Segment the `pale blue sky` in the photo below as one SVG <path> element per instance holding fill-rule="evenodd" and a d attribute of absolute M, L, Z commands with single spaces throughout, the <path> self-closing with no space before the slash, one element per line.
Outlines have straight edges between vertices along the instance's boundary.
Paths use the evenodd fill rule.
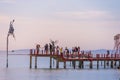
<path fill-rule="evenodd" d="M 15 25 L 14 23 L 15 30 L 16 40 L 12 39 L 12 37 L 10 37 L 10 49 L 32 48 L 34 48 L 36 43 L 40 43 L 43 47 L 45 43 L 49 43 L 49 39 L 59 40 L 59 44 L 57 44 L 64 47 L 66 46 L 70 47 L 78 45 L 79 47 L 80 45 L 82 49 L 99 49 L 103 48 L 108 49 L 112 49 L 114 45 L 113 35 L 114 37 L 114 35 L 119 33 L 120 25 L 120 0 L 0 0 L 0 50 L 5 50 L 6 48 L 6 37 L 8 30 L 9 26 L 9 22 L 13 19 L 15 19 Z"/>

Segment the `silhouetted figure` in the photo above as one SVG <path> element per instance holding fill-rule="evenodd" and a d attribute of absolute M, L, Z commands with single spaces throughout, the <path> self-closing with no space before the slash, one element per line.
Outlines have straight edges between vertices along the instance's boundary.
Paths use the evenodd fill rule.
<path fill-rule="evenodd" d="M 55 42 L 54 41 L 50 42 L 52 43 L 52 51 L 54 55 L 55 53 Z"/>
<path fill-rule="evenodd" d="M 55 41 L 51 40 L 52 50 L 53 54 L 55 54 L 55 44 L 59 42 L 56 40 Z"/>
<path fill-rule="evenodd" d="M 80 47 L 78 45 L 78 55 L 80 52 Z"/>
<path fill-rule="evenodd" d="M 74 47 L 73 46 L 72 49 L 72 55 L 75 51 Z"/>
<path fill-rule="evenodd" d="M 60 49 L 58 45 L 56 48 L 56 50 L 57 56 L 59 53 L 59 49 Z"/>
<path fill-rule="evenodd" d="M 36 46 L 36 54 L 39 54 L 39 50 L 40 46 L 38 43 Z"/>
<path fill-rule="evenodd" d="M 85 52 L 83 51 L 81 51 L 82 56 L 81 57 L 83 58 L 85 54 Z"/>
<path fill-rule="evenodd" d="M 47 44 L 43 47 L 45 47 L 45 51 L 47 55 L 48 53 L 48 44 Z"/>
<path fill-rule="evenodd" d="M 63 47 L 61 47 L 60 50 L 60 54 L 63 54 Z"/>
<path fill-rule="evenodd" d="M 49 43 L 50 54 L 52 54 L 52 45 Z"/>
<path fill-rule="evenodd" d="M 111 51 L 107 50 L 107 54 L 109 57 L 110 52 Z"/>
<path fill-rule="evenodd" d="M 65 49 L 66 57 L 69 58 L 69 49 L 66 47 Z"/>
<path fill-rule="evenodd" d="M 78 47 L 75 47 L 74 50 L 75 53 L 74 54 L 75 58 L 78 54 Z"/>

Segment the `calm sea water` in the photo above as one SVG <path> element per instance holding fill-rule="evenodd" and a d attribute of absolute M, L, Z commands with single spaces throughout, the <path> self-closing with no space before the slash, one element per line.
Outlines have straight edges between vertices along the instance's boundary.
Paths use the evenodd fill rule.
<path fill-rule="evenodd" d="M 70 65 L 70 63 L 67 63 L 67 69 L 63 69 L 63 65 L 62 64 L 64 63 L 60 63 L 60 69 L 55 69 L 55 65 L 53 65 L 54 67 L 54 69 L 49 69 L 49 58 L 38 58 L 38 69 L 33 69 L 35 68 L 29 69 L 29 56 L 27 55 L 9 55 L 9 68 L 6 68 L 6 53 L 4 52 L 0 52 L 0 80 L 120 80 L 120 70 L 116 69 L 110 69 L 108 66 L 107 69 L 103 69 L 103 68 L 101 65 L 100 69 L 97 70 L 95 65 L 93 69 L 89 69 L 88 65 L 89 63 L 90 62 L 86 62 L 85 65 L 85 69 L 78 69 L 80 68 L 73 69 Z M 18 52 L 14 52 L 15 53 L 30 53 L 26 51 L 16 51 Z M 11 54 L 12 52 L 8 52 Z M 94 64 L 96 64 L 95 62 Z M 55 64 L 55 61 L 54 62 Z M 33 66 L 34 68 L 34 65 Z"/>

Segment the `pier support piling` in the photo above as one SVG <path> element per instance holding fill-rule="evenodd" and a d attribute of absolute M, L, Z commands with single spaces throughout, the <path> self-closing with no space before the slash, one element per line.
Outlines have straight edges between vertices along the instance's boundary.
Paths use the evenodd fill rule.
<path fill-rule="evenodd" d="M 81 70 L 81 65 L 82 67 L 81 63 L 82 64 L 80 60 L 79 62 L 79 66 L 78 66 Z"/>
<path fill-rule="evenodd" d="M 93 64 L 91 60 L 90 62 L 90 69 L 94 68 L 93 67 Z"/>
<path fill-rule="evenodd" d="M 30 70 L 32 67 L 32 52 L 33 52 L 31 48 L 30 50 Z"/>
<path fill-rule="evenodd" d="M 106 67 L 106 61 L 104 59 L 104 70 Z"/>
<path fill-rule="evenodd" d="M 115 68 L 117 65 L 115 60 L 114 63 Z"/>
<path fill-rule="evenodd" d="M 70 67 L 71 65 L 71 60 L 70 62 Z"/>
<path fill-rule="evenodd" d="M 107 66 L 109 66 L 109 61 L 107 61 Z"/>
<path fill-rule="evenodd" d="M 119 62 L 119 68 L 120 66 L 120 60 Z"/>
<path fill-rule="evenodd" d="M 97 59 L 97 69 L 99 69 L 99 61 Z"/>
<path fill-rule="evenodd" d="M 32 67 L 32 55 L 30 55 L 30 70 Z"/>
<path fill-rule="evenodd" d="M 57 58 L 56 63 L 56 69 L 60 68 L 59 67 L 59 60 Z"/>
<path fill-rule="evenodd" d="M 75 70 L 76 65 L 76 61 L 73 61 L 73 67 Z"/>
<path fill-rule="evenodd" d="M 102 61 L 101 62 L 101 66 L 103 66 Z"/>
<path fill-rule="evenodd" d="M 37 54 L 35 57 L 35 69 L 37 69 Z"/>
<path fill-rule="evenodd" d="M 50 55 L 50 70 L 52 67 L 52 57 Z"/>
<path fill-rule="evenodd" d="M 83 70 L 84 68 L 84 61 L 82 61 L 82 66 L 81 66 Z"/>
<path fill-rule="evenodd" d="M 113 68 L 113 59 L 111 62 L 111 68 Z"/>
<path fill-rule="evenodd" d="M 64 69 L 66 69 L 66 61 L 64 61 Z"/>

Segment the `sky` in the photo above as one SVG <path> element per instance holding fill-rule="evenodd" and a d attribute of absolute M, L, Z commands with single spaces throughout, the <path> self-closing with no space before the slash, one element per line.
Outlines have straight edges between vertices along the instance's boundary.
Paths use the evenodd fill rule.
<path fill-rule="evenodd" d="M 63 47 L 67 47 L 66 46 L 70 48 L 74 46 L 79 46 L 84 50 L 105 49 L 113 49 L 114 45 L 114 37 L 115 35 L 120 33 L 120 5 L 119 6 L 120 0 L 0 0 L 0 50 L 6 50 L 6 39 L 8 32 L 10 20 L 11 22 L 14 18 L 16 20 L 15 21 L 13 25 L 15 30 L 15 40 L 11 35 L 9 38 L 9 50 L 20 49 L 28 49 L 35 48 L 35 44 L 40 44 L 43 48 L 45 44 L 50 42 L 50 39 L 54 40 L 58 40 L 57 46 L 58 45 Z"/>

